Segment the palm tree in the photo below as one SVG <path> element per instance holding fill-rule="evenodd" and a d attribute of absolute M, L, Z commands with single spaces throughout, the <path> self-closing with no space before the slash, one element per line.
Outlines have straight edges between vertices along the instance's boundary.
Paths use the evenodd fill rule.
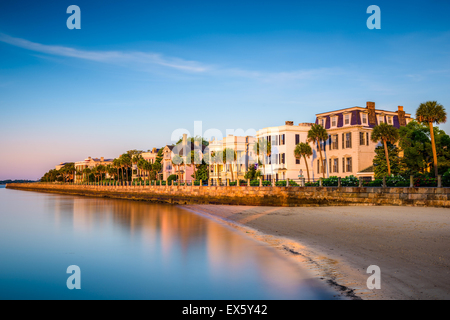
<path fill-rule="evenodd" d="M 381 123 L 373 128 L 371 136 L 371 140 L 376 143 L 380 141 L 383 141 L 388 170 L 388 175 L 391 176 L 391 171 L 389 159 L 389 154 L 387 145 L 387 141 L 393 144 L 399 139 L 399 133 L 397 129 L 391 125 L 389 125 L 386 123 Z"/>
<path fill-rule="evenodd" d="M 195 149 L 190 151 L 190 164 L 187 165 L 189 166 L 193 166 L 194 172 L 194 179 L 196 179 L 196 168 L 197 164 L 201 164 L 201 160 L 199 155 L 198 152 L 197 153 Z"/>
<path fill-rule="evenodd" d="M 237 159 L 237 156 L 236 151 L 230 148 L 225 148 L 223 154 L 223 160 L 224 164 L 226 163 L 230 164 L 231 170 L 231 180 L 234 181 L 233 165 Z"/>
<path fill-rule="evenodd" d="M 429 125 L 430 129 L 430 134 L 432 146 L 434 165 L 435 173 L 435 177 L 439 176 L 438 175 L 437 157 L 433 125 L 434 123 L 438 124 L 446 122 L 446 112 L 444 107 L 440 104 L 435 101 L 428 101 L 424 103 L 421 103 L 416 112 L 416 117 L 417 121 L 421 122 Z"/>
<path fill-rule="evenodd" d="M 121 160 L 120 158 L 115 158 L 113 161 L 113 165 L 117 170 L 117 180 L 119 180 L 119 169 L 122 167 Z M 122 181 L 123 179 L 123 171 L 122 173 Z"/>
<path fill-rule="evenodd" d="M 258 157 L 258 162 L 261 155 L 263 158 L 263 163 L 265 168 L 265 156 L 270 157 L 272 153 L 272 149 L 271 142 L 264 138 L 260 141 L 258 141 L 253 145 L 253 149 L 255 153 L 256 153 Z M 271 162 L 271 169 L 273 175 L 273 169 L 272 160 Z"/>
<path fill-rule="evenodd" d="M 139 171 L 139 167 L 136 165 L 139 163 L 140 159 L 143 159 L 141 155 L 142 154 L 137 154 L 133 156 L 131 162 L 132 160 L 132 164 L 137 166 L 136 173 L 139 178 L 140 176 Z"/>
<path fill-rule="evenodd" d="M 181 180 L 180 178 L 179 171 L 180 165 L 184 164 L 183 163 L 183 159 L 178 155 L 174 155 L 171 161 L 174 167 L 176 166 L 177 168 L 177 179 Z"/>
<path fill-rule="evenodd" d="M 294 155 L 297 159 L 301 159 L 299 158 L 303 157 L 306 165 L 306 169 L 308 177 L 308 183 L 310 180 L 310 176 L 308 167 L 308 163 L 306 158 L 309 158 L 313 154 L 311 146 L 307 143 L 300 143 L 296 145 L 294 152 Z"/>
<path fill-rule="evenodd" d="M 89 182 L 89 177 L 91 173 L 91 169 L 88 167 L 84 169 L 83 168 L 83 172 L 85 175 L 86 182 Z"/>
<path fill-rule="evenodd" d="M 308 137 L 307 135 L 308 142 L 312 142 L 317 143 L 319 151 L 321 164 L 322 168 L 323 178 L 325 178 L 325 166 L 323 165 L 322 146 L 322 141 L 326 141 L 328 138 L 328 134 L 325 128 L 318 124 L 313 124 L 311 128 L 308 132 Z"/>
<path fill-rule="evenodd" d="M 122 170 L 125 170 L 126 181 L 128 181 L 128 168 L 131 167 L 132 162 L 132 158 L 131 158 L 130 154 L 126 153 L 120 156 L 121 162 Z M 122 173 L 122 180 L 123 178 L 123 171 Z"/>

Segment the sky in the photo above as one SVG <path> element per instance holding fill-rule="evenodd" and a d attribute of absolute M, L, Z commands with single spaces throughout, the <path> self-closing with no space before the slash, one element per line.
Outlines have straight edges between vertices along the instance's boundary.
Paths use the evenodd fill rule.
<path fill-rule="evenodd" d="M 182 128 L 194 134 L 194 121 L 201 121 L 203 130 L 218 129 L 225 135 L 227 129 L 258 130 L 266 127 L 282 125 L 287 121 L 315 122 L 315 114 L 355 106 L 365 107 L 367 101 L 375 101 L 377 109 L 396 111 L 399 105 L 414 117 L 417 107 L 424 101 L 434 100 L 450 110 L 450 1 L 261 1 L 117 1 L 25 1 L 17 0 L 0 2 L 0 179 L 38 179 L 60 162 L 75 162 L 90 157 L 114 158 L 131 149 L 146 150 L 173 144 L 173 131 Z M 371 5 L 377 5 L 381 12 L 381 29 L 368 29 L 366 22 L 371 15 L 366 10 Z M 80 8 L 80 29 L 68 29 L 66 22 L 71 15 L 65 11 L 74 4 Z M 439 126 L 450 133 L 450 122 Z"/>

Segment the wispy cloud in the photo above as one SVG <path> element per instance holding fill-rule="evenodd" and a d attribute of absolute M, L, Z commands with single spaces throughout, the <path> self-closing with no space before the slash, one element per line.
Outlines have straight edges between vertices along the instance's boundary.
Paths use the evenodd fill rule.
<path fill-rule="evenodd" d="M 161 54 L 149 52 L 97 51 L 81 50 L 63 46 L 41 44 L 24 39 L 13 37 L 0 33 L 0 41 L 15 46 L 36 52 L 58 56 L 122 65 L 131 65 L 136 66 L 141 70 L 148 70 L 147 66 L 152 64 L 192 74 L 206 74 L 224 77 L 231 77 L 251 79 L 266 82 L 285 82 L 310 80 L 342 74 L 343 70 L 336 68 L 325 68 L 297 70 L 282 72 L 273 72 L 246 70 L 239 68 L 222 68 L 217 66 L 209 65 L 196 61 L 191 61 L 174 57 L 167 57 Z"/>
<path fill-rule="evenodd" d="M 184 71 L 198 73 L 207 71 L 208 67 L 197 62 L 193 61 L 189 61 L 177 58 L 169 58 L 157 53 L 132 52 L 110 51 L 94 51 L 80 50 L 68 47 L 51 45 L 46 45 L 29 41 L 25 39 L 17 38 L 4 34 L 0 34 L 0 41 L 19 47 L 37 52 L 60 56 L 69 57 L 88 60 L 107 63 L 125 63 L 130 62 L 142 64 L 154 64 Z"/>

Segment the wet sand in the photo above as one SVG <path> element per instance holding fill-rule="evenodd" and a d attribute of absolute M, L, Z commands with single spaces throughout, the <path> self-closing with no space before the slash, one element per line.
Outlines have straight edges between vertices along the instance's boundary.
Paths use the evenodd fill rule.
<path fill-rule="evenodd" d="M 450 299 L 450 210 L 442 208 L 372 206 L 328 207 L 259 207 L 239 206 L 187 205 L 182 207 L 196 212 L 214 217 L 259 241 L 265 242 L 293 259 L 309 271 L 311 277 L 320 279 L 339 291 L 342 295 L 355 299 Z M 368 290 L 366 281 L 370 275 L 365 272 L 370 265 L 378 265 L 381 270 L 381 289 Z"/>

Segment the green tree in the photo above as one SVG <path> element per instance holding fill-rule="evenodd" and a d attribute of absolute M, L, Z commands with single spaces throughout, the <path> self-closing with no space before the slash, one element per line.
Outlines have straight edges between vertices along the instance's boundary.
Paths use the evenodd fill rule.
<path fill-rule="evenodd" d="M 308 158 L 313 154 L 311 146 L 307 143 L 301 143 L 297 144 L 294 150 L 294 155 L 297 159 L 301 159 L 302 156 L 306 165 L 306 169 L 308 178 L 308 182 L 310 181 L 310 177 L 307 159 Z"/>
<path fill-rule="evenodd" d="M 399 155 L 399 149 L 393 144 L 387 142 L 386 145 L 388 149 L 388 152 L 386 152 L 384 148 L 384 143 L 382 146 L 378 146 L 375 150 L 376 155 L 373 160 L 375 178 L 382 178 L 388 175 L 390 177 L 392 173 L 395 176 L 399 175 L 403 170 L 403 169 Z M 389 168 L 388 163 L 386 157 L 386 153 L 389 157 Z"/>
<path fill-rule="evenodd" d="M 392 144 L 396 143 L 399 138 L 399 133 L 397 129 L 391 125 L 385 123 L 381 123 L 373 128 L 371 136 L 371 140 L 374 142 L 382 141 L 384 146 L 385 156 L 387 163 L 388 175 L 391 176 L 391 170 L 389 158 L 389 151 L 387 145 L 388 142 Z"/>
<path fill-rule="evenodd" d="M 312 142 L 316 144 L 317 144 L 320 156 L 320 161 L 322 167 L 323 178 L 325 178 L 325 167 L 323 166 L 322 143 L 328 139 L 328 134 L 325 128 L 318 124 L 313 124 L 311 128 L 308 132 L 308 137 L 307 135 L 308 142 Z"/>
<path fill-rule="evenodd" d="M 446 112 L 444 107 L 440 104 L 435 101 L 428 101 L 420 104 L 416 112 L 416 118 L 419 122 L 428 124 L 430 129 L 431 141 L 432 147 L 434 168 L 435 174 L 436 178 L 438 174 L 438 165 L 436 147 L 433 126 L 435 124 L 446 123 Z"/>

